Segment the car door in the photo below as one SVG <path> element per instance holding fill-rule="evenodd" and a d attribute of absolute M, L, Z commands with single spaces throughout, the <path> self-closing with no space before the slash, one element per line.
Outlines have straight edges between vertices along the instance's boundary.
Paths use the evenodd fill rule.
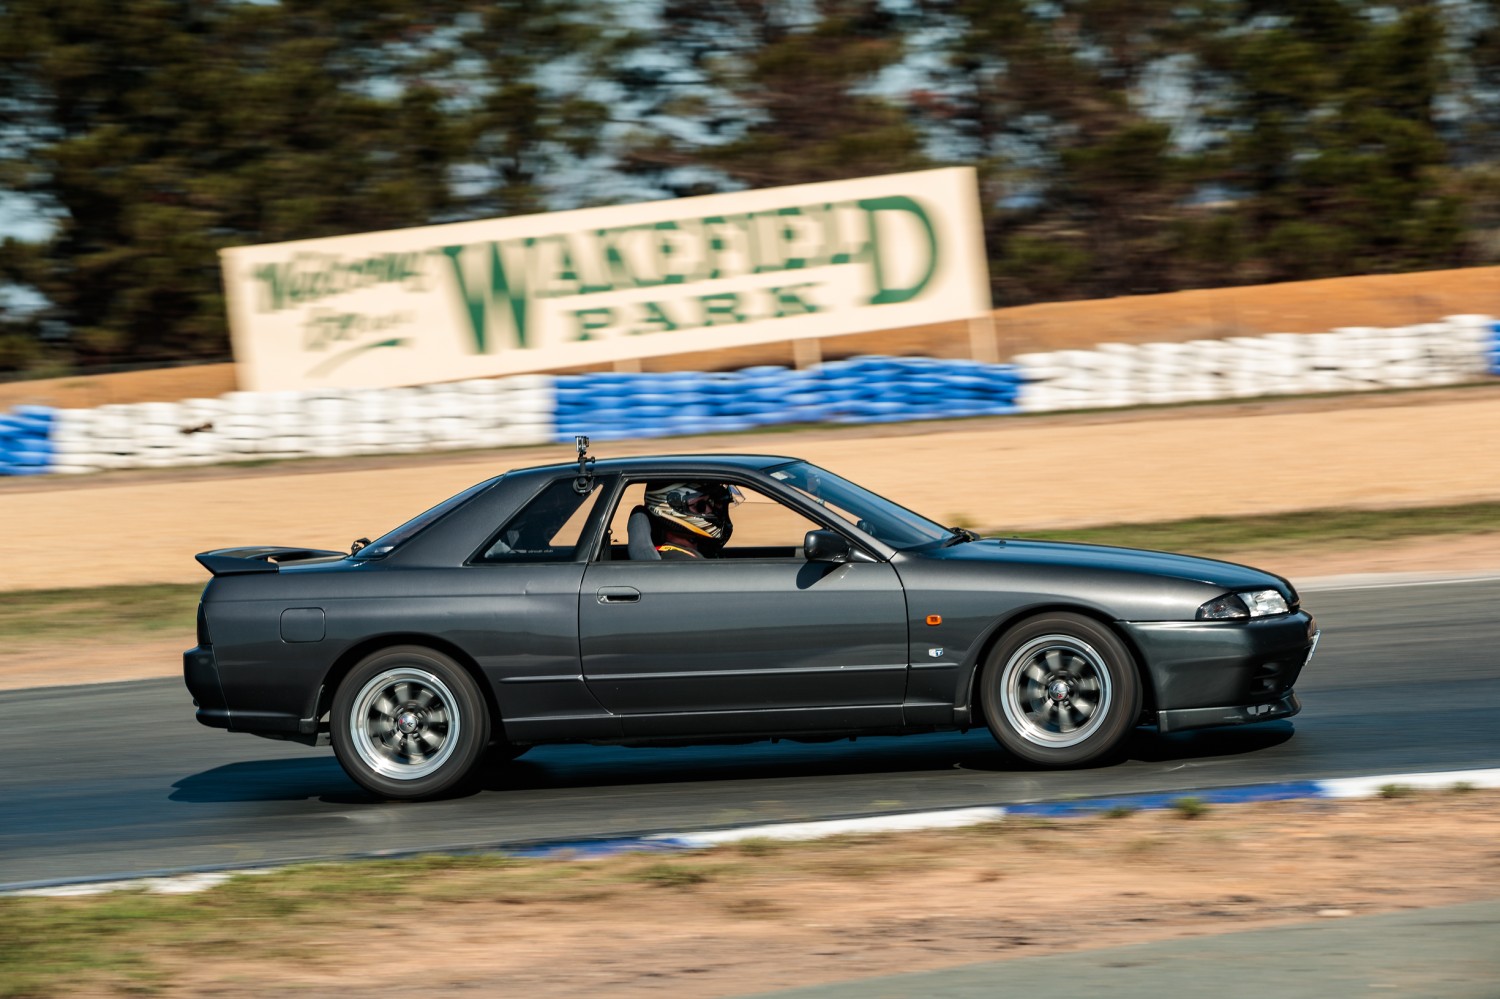
<path fill-rule="evenodd" d="M 800 546 L 807 530 L 825 527 L 758 490 L 741 484 L 746 501 L 734 509 L 735 531 L 720 557 L 663 561 L 595 560 L 587 567 L 579 599 L 580 654 L 588 689 L 610 710 L 624 716 L 627 735 L 833 728 L 898 723 L 906 685 L 907 629 L 905 599 L 897 573 L 885 562 L 813 563 L 802 557 Z M 629 511 L 639 504 L 642 482 L 624 488 L 610 532 L 621 541 Z"/>
<path fill-rule="evenodd" d="M 473 657 L 494 690 L 507 736 L 514 741 L 565 739 L 613 739 L 621 735 L 618 719 L 595 700 L 584 682 L 578 665 L 577 608 L 587 545 L 597 533 L 605 499 L 613 492 L 614 478 L 597 479 L 581 494 L 576 487 L 572 474 L 539 481 L 533 496 L 490 535 L 461 569 L 463 599 L 443 590 L 441 606 L 451 640 Z"/>

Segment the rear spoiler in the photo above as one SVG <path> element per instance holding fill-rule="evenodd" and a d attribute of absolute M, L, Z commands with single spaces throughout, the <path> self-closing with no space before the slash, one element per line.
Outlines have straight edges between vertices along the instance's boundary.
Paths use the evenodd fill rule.
<path fill-rule="evenodd" d="M 291 547 L 260 546 L 222 549 L 196 554 L 195 559 L 216 577 L 220 576 L 274 572 L 279 571 L 279 563 L 340 558 L 347 556 L 347 552 Z"/>

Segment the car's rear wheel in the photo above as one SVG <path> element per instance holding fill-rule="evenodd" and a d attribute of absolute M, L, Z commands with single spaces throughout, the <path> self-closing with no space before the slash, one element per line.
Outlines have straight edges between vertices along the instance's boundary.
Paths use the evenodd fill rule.
<path fill-rule="evenodd" d="M 1117 748 L 1135 725 L 1141 710 L 1141 685 L 1134 659 L 1125 644 L 1103 624 L 1081 615 L 1056 613 L 1025 620 L 1006 633 L 990 654 L 980 680 L 980 702 L 992 734 L 1010 753 L 1035 764 L 1054 767 L 1078 766 L 1099 760 Z"/>
<path fill-rule="evenodd" d="M 356 665 L 337 688 L 331 712 L 331 741 L 337 758 L 350 777 L 367 790 L 383 798 L 411 800 L 433 797 L 456 789 L 470 773 L 488 745 L 490 721 L 483 696 L 473 678 L 451 658 L 434 650 L 418 646 L 398 646 L 375 652 Z"/>

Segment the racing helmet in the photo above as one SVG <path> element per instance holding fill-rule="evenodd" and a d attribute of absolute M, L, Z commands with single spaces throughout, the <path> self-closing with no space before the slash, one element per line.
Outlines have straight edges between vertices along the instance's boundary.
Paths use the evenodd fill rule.
<path fill-rule="evenodd" d="M 741 501 L 742 495 L 736 487 L 719 483 L 681 482 L 648 482 L 644 497 L 644 506 L 650 516 L 680 527 L 698 536 L 716 541 L 720 545 L 728 541 L 733 528 L 729 515 L 729 508 Z"/>

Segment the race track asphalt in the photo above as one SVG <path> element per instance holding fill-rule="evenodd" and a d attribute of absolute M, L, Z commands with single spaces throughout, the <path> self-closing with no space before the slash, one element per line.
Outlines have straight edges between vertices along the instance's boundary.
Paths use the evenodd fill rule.
<path fill-rule="evenodd" d="M 1305 710 L 1290 721 L 1169 736 L 1138 732 L 1122 764 L 1067 773 L 1028 770 L 1001 752 L 986 732 L 805 745 L 788 743 L 650 750 L 609 747 L 543 747 L 492 773 L 481 790 L 463 798 L 415 805 L 374 802 L 345 777 L 328 749 L 310 749 L 197 726 L 188 694 L 177 679 L 11 691 L 0 703 L 5 765 L 0 775 L 0 889 L 42 882 L 102 879 L 161 871 L 258 866 L 296 860 L 632 835 L 774 821 L 1347 776 L 1500 766 L 1500 580 L 1305 589 L 1304 602 L 1325 632 L 1316 659 L 1297 686 Z"/>

